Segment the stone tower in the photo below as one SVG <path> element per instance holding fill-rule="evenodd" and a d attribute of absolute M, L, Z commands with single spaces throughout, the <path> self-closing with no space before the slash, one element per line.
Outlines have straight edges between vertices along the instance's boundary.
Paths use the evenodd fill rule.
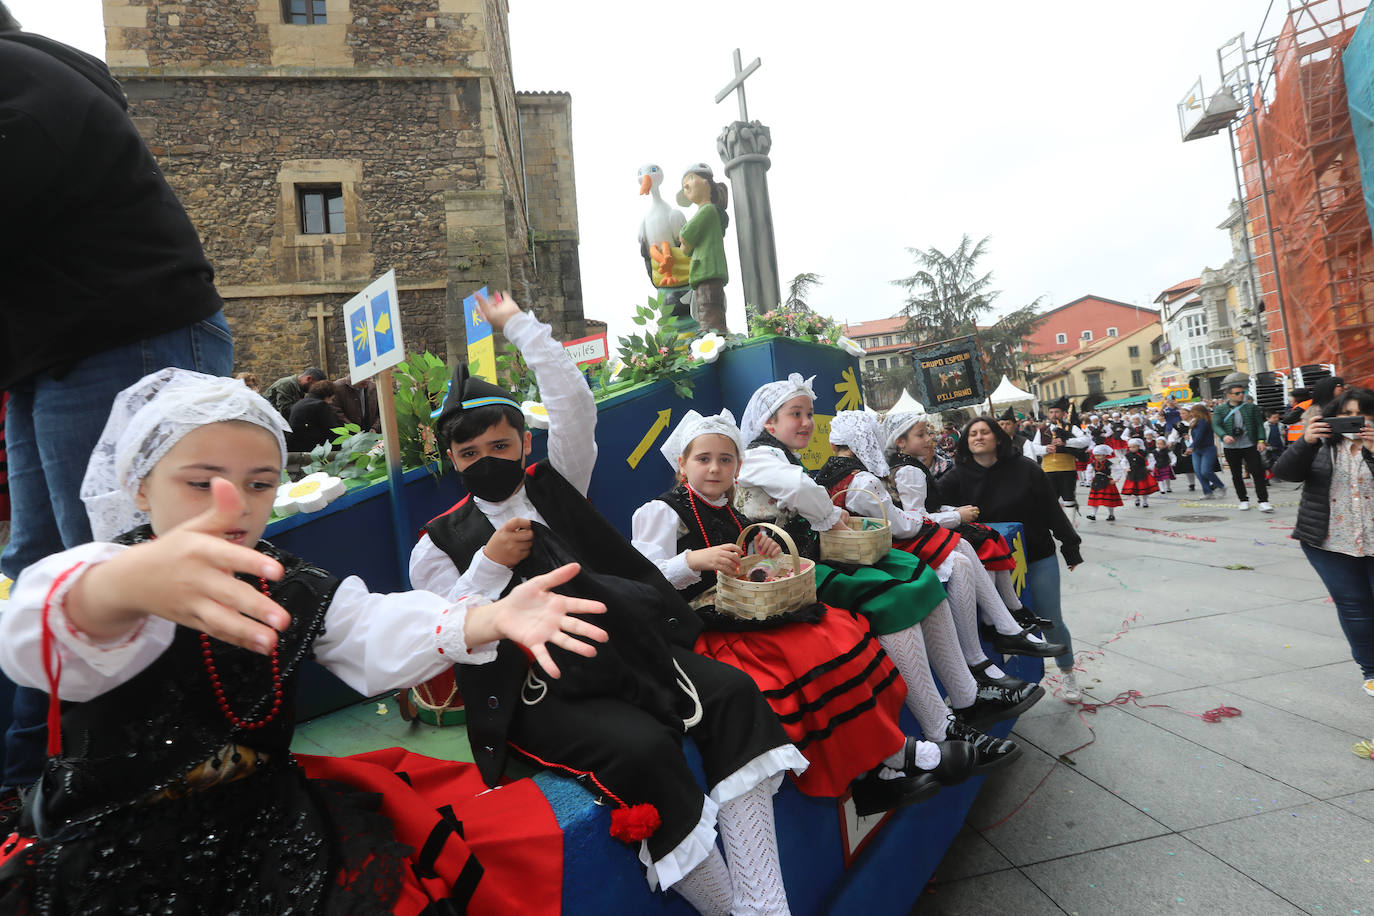
<path fill-rule="evenodd" d="M 374 277 L 396 269 L 408 349 L 456 359 L 463 355 L 462 298 L 481 286 L 512 289 L 565 339 L 583 334 L 569 98 L 565 93 L 516 94 L 511 74 L 506 0 L 216 0 L 200 4 L 147 0 L 103 0 L 109 65 L 128 93 L 131 114 L 199 230 L 236 339 L 236 369 L 255 371 L 264 382 L 315 363 L 340 377 L 348 366 L 339 306 Z M 327 353 L 319 353 L 318 329 L 323 320 Z"/>

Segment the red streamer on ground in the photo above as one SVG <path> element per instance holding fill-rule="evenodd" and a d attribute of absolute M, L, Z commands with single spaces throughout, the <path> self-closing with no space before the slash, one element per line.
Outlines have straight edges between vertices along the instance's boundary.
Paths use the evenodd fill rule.
<path fill-rule="evenodd" d="M 1110 700 L 1100 703 L 1081 701 L 1076 710 L 1079 720 L 1091 735 L 1087 741 L 1058 755 L 1055 761 L 1042 778 L 1010 812 L 996 822 L 984 827 L 973 827 L 979 831 L 990 831 L 1005 823 L 1021 810 L 1045 783 L 1061 763 L 1076 766 L 1072 755 L 1092 745 L 1097 739 L 1097 734 L 1084 716 L 1095 715 L 1100 709 L 1113 706 L 1134 706 L 1140 709 L 1167 709 L 1213 724 L 1218 723 L 1225 719 L 1243 716 L 1239 708 L 1222 705 L 1200 713 L 1179 709 L 1168 704 L 1146 704 L 1140 702 L 1144 695 L 1139 691 L 1131 689 L 1121 692 Z M 1135 613 L 1122 621 L 1121 628 L 1113 637 L 1105 641 L 1104 645 L 1117 641 L 1126 635 L 1132 625 L 1143 619 L 1139 613 Z M 1099 649 L 1078 653 L 1076 671 L 1083 671 L 1083 662 L 1103 657 L 1105 653 Z M 1062 691 L 1056 686 L 1054 696 L 1058 697 Z"/>
<path fill-rule="evenodd" d="M 1132 526 L 1134 530 L 1163 535 L 1170 537 L 1186 539 L 1205 542 L 1216 543 L 1216 538 L 1212 537 L 1194 535 L 1145 527 Z"/>

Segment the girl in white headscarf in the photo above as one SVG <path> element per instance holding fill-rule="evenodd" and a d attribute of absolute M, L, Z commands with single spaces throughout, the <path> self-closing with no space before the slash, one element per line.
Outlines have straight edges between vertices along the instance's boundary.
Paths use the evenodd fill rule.
<path fill-rule="evenodd" d="M 598 613 L 604 607 L 550 592 L 577 572 L 574 565 L 531 581 L 500 602 L 446 601 L 426 592 L 373 595 L 356 576 L 341 580 L 262 541 L 285 459 L 284 422 L 270 404 L 239 381 L 168 368 L 120 392 L 81 488 L 98 541 L 47 558 L 24 570 L 0 619 L 0 665 L 15 682 L 48 691 L 53 701 L 47 770 L 25 809 L 23 832 L 32 845 L 0 867 L 0 908 L 13 912 L 40 898 L 62 912 L 178 910 L 217 913 L 234 901 L 289 900 L 303 912 L 387 911 L 404 896 L 447 894 L 469 861 L 465 843 L 450 837 L 431 869 L 441 877 L 426 886 L 404 860 L 440 823 L 439 798 L 428 798 L 377 763 L 292 756 L 294 684 L 300 663 L 312 656 L 359 693 L 370 696 L 425 681 L 456 663 L 482 663 L 495 657 L 497 639 L 512 637 L 547 662 L 547 642 L 588 656 L 604 632 L 569 613 Z M 364 792 L 387 794 L 389 806 L 413 808 L 413 822 L 391 824 Z M 328 766 L 330 783 L 311 784 L 312 767 Z"/>
<path fill-rule="evenodd" d="M 796 453 L 807 445 L 815 428 L 814 395 L 809 382 L 794 374 L 789 379 L 763 386 L 754 393 L 745 412 L 744 435 L 749 446 L 740 469 L 737 505 L 753 518 L 776 519 L 817 563 L 818 597 L 829 606 L 845 608 L 864 614 L 908 686 L 907 705 L 930 741 L 953 737 L 974 742 L 982 766 L 996 765 L 1016 749 L 1007 742 L 988 744 L 977 730 L 1018 715 L 1044 695 L 1040 687 L 1025 685 L 1019 689 L 991 685 L 980 688 L 963 659 L 946 595 L 935 571 L 909 554 L 893 550 L 873 566 L 844 568 L 820 562 L 817 532 L 847 523 L 848 515 L 804 469 Z M 950 696 L 955 715 L 951 716 L 931 673 L 932 665 Z"/>
<path fill-rule="evenodd" d="M 740 469 L 741 437 L 728 410 L 708 418 L 689 410 L 660 451 L 678 478 L 675 487 L 639 508 L 633 516 L 633 543 L 700 612 L 708 625 L 696 644 L 696 651 L 750 673 L 780 718 L 792 742 L 801 749 L 811 765 L 796 780 L 799 790 L 813 796 L 840 796 L 852 785 L 856 807 L 865 815 L 920 801 L 935 793 L 950 764 L 940 768 L 941 747 L 905 736 L 897 723 L 907 688 L 875 640 L 865 617 L 817 603 L 760 621 L 747 621 L 714 611 L 717 576 L 738 574 L 742 552 L 735 542 L 752 521 L 730 505 L 729 498 Z M 753 541 L 758 552 L 778 556 L 778 544 L 760 533 Z"/>
<path fill-rule="evenodd" d="M 908 509 L 894 498 L 896 487 L 883 454 L 882 433 L 875 418 L 861 411 L 839 412 L 831 423 L 830 440 L 837 453 L 817 474 L 817 480 L 854 515 L 889 518 L 895 547 L 914 554 L 934 567 L 948 594 L 961 649 L 969 667 L 981 683 L 1023 688 L 1026 682 L 1006 674 L 985 656 L 978 630 L 979 616 L 995 630 L 994 647 L 1001 653 L 1049 657 L 1061 654 L 1063 647 L 1049 643 L 1014 619 L 971 545 L 954 530 L 943 527 L 928 516 L 922 504 Z"/>

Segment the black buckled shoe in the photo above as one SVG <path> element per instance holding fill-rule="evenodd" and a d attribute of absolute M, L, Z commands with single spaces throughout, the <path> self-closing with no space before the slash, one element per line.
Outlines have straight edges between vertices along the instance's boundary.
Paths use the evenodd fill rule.
<path fill-rule="evenodd" d="M 966 742 L 973 748 L 975 757 L 974 768 L 976 772 L 981 773 L 997 769 L 1011 763 L 1021 756 L 1022 750 L 1017 744 L 1009 739 L 1001 739 L 983 733 L 965 724 L 956 717 L 951 717 L 946 729 L 947 738 Z"/>
<path fill-rule="evenodd" d="M 998 686 L 1014 690 L 1028 686 L 1029 682 L 1005 673 L 999 677 L 994 677 L 986 673 L 986 669 L 993 664 L 991 660 L 986 659 L 982 662 L 970 667 L 970 672 L 980 686 Z"/>
<path fill-rule="evenodd" d="M 1064 654 L 1068 649 L 1064 645 L 1047 641 L 1035 642 L 1027 637 L 1031 632 L 1029 627 L 1014 635 L 996 634 L 992 642 L 994 649 L 1004 655 L 1021 655 L 1045 658 L 1052 658 Z"/>
<path fill-rule="evenodd" d="M 922 771 L 915 763 L 917 739 L 907 736 L 903 754 L 902 776 L 885 779 L 879 775 L 884 766 L 879 766 L 852 784 L 852 796 L 858 816 L 866 816 L 926 801 L 939 793 L 942 783 L 934 771 Z M 944 750 L 941 744 L 942 764 L 944 761 Z"/>
<path fill-rule="evenodd" d="M 1054 629 L 1055 624 L 1048 619 L 1037 616 L 1026 607 L 1008 610 L 1014 620 L 1024 628 L 1037 629 L 1042 631 Z"/>
<path fill-rule="evenodd" d="M 941 760 L 934 769 L 928 772 L 942 785 L 954 785 L 962 782 L 973 776 L 977 758 L 976 751 L 970 743 L 960 739 L 951 734 L 947 734 L 947 740 L 936 743 L 941 752 Z"/>
<path fill-rule="evenodd" d="M 1017 717 L 1036 703 L 1044 696 L 1044 689 L 1038 685 L 1030 685 L 1018 691 L 996 686 L 981 686 L 970 706 L 953 710 L 960 720 L 972 727 L 981 730 L 997 722 Z"/>

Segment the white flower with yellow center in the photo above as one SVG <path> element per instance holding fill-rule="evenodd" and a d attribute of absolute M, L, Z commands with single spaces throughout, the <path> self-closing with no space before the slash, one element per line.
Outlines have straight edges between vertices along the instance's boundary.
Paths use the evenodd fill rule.
<path fill-rule="evenodd" d="M 546 407 L 540 402 L 527 400 L 522 402 L 521 407 L 527 427 L 538 429 L 549 429 L 549 416 Z"/>
<path fill-rule="evenodd" d="M 867 351 L 850 338 L 842 335 L 836 340 L 836 345 L 844 351 L 852 356 L 859 357 L 866 355 Z"/>
<path fill-rule="evenodd" d="M 694 359 L 709 363 L 717 359 L 724 346 L 725 341 L 718 333 L 710 332 L 693 341 L 690 346 L 690 353 Z"/>
<path fill-rule="evenodd" d="M 623 360 L 618 357 L 611 362 L 611 373 L 609 379 L 610 382 L 616 382 L 626 366 Z"/>
<path fill-rule="evenodd" d="M 278 488 L 273 507 L 277 515 L 285 517 L 300 512 L 315 512 L 320 510 L 345 492 L 346 487 L 343 480 L 323 472 L 319 472 L 308 475 L 297 482 L 284 484 Z"/>

